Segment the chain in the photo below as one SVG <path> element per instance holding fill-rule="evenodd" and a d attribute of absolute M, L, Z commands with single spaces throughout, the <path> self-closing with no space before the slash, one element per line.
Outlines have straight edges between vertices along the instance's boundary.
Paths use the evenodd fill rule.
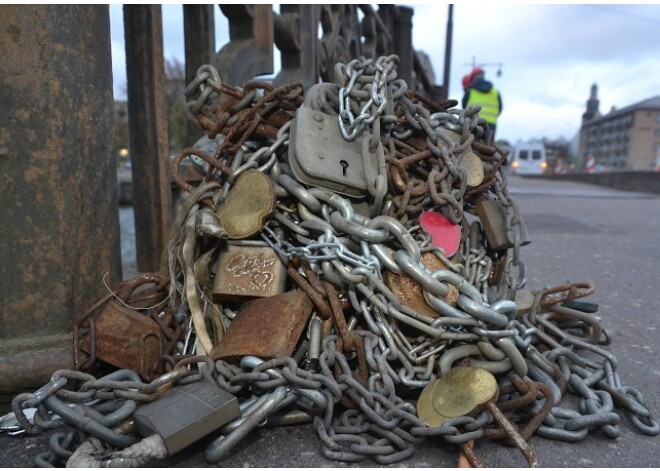
<path fill-rule="evenodd" d="M 204 453 L 208 462 L 216 463 L 255 427 L 286 423 L 311 422 L 326 458 L 349 462 L 373 461 L 388 465 L 413 456 L 416 444 L 426 436 L 441 437 L 450 444 L 465 445 L 471 440 L 488 439 L 519 446 L 534 434 L 563 441 L 580 441 L 591 432 L 617 438 L 622 411 L 642 434 L 657 435 L 660 429 L 639 391 L 620 383 L 616 358 L 604 348 L 610 339 L 597 316 L 568 308 L 562 303 L 592 294 L 593 285 L 578 283 L 533 292 L 534 304 L 525 314 L 514 301 L 526 282 L 520 249 L 528 240 L 524 225 L 501 170 L 507 155 L 488 141 L 487 125 L 475 109 L 455 110 L 453 102 L 433 103 L 410 90 L 396 75 L 397 56 L 361 59 L 335 66 L 337 83 L 317 86 L 303 98 L 301 84 L 279 86 L 253 81 L 240 88 L 224 84 L 213 66 L 203 66 L 186 90 L 186 116 L 214 139 L 215 150 L 193 148 L 182 151 L 172 162 L 173 177 L 186 193 L 179 202 L 168 249 L 169 292 L 166 298 L 168 318 L 159 318 L 171 348 L 158 359 L 168 372 L 148 384 L 127 370 L 98 380 L 87 372 L 60 370 L 37 392 L 17 396 L 13 402 L 14 426 L 31 433 L 58 428 L 49 451 L 37 457 L 38 465 L 91 463 L 96 466 L 141 466 L 154 456 L 139 448 L 142 442 L 128 423 L 137 404 L 158 400 L 160 385 L 208 380 L 240 398 L 241 417 L 223 427 Z M 235 317 L 241 305 L 213 303 L 211 269 L 227 237 L 215 213 L 242 174 L 254 169 L 270 177 L 277 199 L 275 212 L 252 243 L 272 248 L 285 265 L 289 284 L 306 292 L 314 307 L 307 333 L 291 356 L 264 361 L 246 355 L 238 365 L 208 357 Z M 306 187 L 292 176 L 289 161 L 292 120 L 301 105 L 336 116 L 343 140 L 358 141 L 367 196 L 352 199 L 325 188 Z M 511 418 L 519 434 L 489 412 L 449 419 L 439 427 L 427 427 L 417 415 L 413 400 L 403 399 L 402 391 L 413 395 L 460 364 L 483 368 L 497 376 L 500 393 L 497 407 Z M 418 221 L 424 211 L 437 211 L 461 229 L 459 250 L 451 257 L 433 243 Z M 479 197 L 501 204 L 508 249 L 491 249 L 475 205 Z M 416 288 L 419 299 L 433 315 L 424 313 L 395 291 L 390 277 L 403 277 Z M 186 157 L 195 160 L 206 176 L 196 188 L 179 174 L 179 166 Z M 483 168 L 483 180 L 475 180 L 464 160 L 471 155 Z M 180 327 L 175 336 L 167 330 L 172 317 Z M 80 325 L 83 335 L 95 329 L 93 322 Z M 429 269 L 428 257 L 441 264 L 442 269 Z M 94 355 L 86 362 L 75 362 L 82 369 L 90 368 Z M 25 410 L 35 410 L 30 421 Z"/>

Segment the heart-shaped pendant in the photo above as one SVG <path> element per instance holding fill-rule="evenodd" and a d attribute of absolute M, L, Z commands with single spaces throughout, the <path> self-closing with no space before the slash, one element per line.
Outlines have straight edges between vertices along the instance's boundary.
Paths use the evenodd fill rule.
<path fill-rule="evenodd" d="M 267 219 L 271 217 L 275 211 L 276 203 L 276 196 L 274 187 L 269 177 L 256 170 L 250 170 L 238 177 L 234 186 L 229 192 L 225 203 L 219 206 L 216 213 L 221 224 L 224 228 L 229 239 L 245 239 L 261 231 Z"/>

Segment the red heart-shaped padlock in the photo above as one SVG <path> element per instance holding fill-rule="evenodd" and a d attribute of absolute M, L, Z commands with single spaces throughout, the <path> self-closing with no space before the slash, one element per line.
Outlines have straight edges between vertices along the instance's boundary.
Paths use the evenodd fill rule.
<path fill-rule="evenodd" d="M 461 236 L 461 229 L 460 225 L 452 223 L 450 219 L 443 215 L 432 211 L 426 211 L 421 214 L 419 221 L 422 228 L 431 235 L 431 243 L 436 246 L 444 250 L 446 256 L 451 258 L 456 252 L 460 244 Z"/>

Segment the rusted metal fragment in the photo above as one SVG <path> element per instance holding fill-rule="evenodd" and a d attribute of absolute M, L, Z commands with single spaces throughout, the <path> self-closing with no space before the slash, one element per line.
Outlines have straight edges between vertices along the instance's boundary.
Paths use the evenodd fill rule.
<path fill-rule="evenodd" d="M 313 304 L 309 297 L 300 289 L 275 296 L 250 301 L 243 304 L 221 341 L 211 352 L 211 356 L 216 360 L 220 359 L 231 362 L 238 362 L 243 356 L 252 355 L 265 359 L 292 355 L 312 311 Z"/>

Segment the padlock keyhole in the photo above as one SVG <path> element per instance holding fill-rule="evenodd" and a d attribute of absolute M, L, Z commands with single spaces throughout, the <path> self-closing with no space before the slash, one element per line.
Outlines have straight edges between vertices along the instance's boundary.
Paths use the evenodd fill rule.
<path fill-rule="evenodd" d="M 347 171 L 347 169 L 349 166 L 348 162 L 344 160 L 342 160 L 341 159 L 340 164 L 342 167 L 342 173 L 344 177 L 346 177 Z"/>

